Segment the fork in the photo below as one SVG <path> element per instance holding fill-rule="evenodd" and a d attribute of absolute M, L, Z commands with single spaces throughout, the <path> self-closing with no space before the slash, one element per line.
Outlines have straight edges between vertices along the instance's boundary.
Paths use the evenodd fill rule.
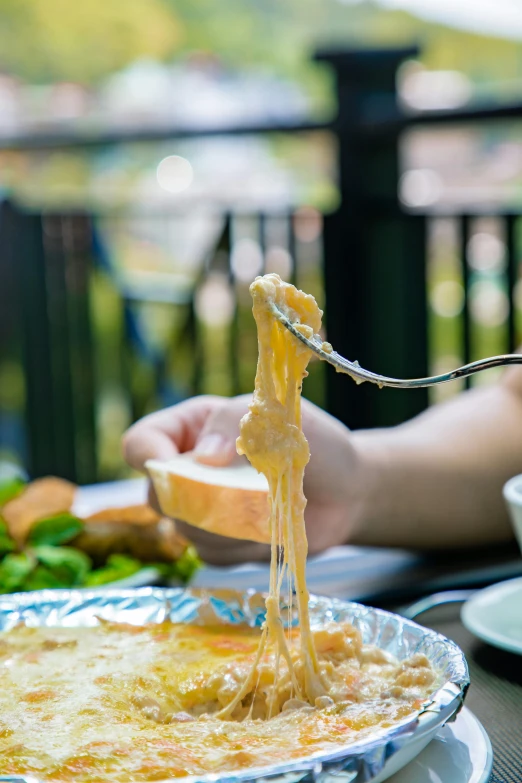
<path fill-rule="evenodd" d="M 358 384 L 369 382 L 381 387 L 408 388 L 423 388 L 464 378 L 479 372 L 496 367 L 511 365 L 522 364 L 522 355 L 516 354 L 505 354 L 487 358 L 470 363 L 449 372 L 429 377 L 409 379 L 397 379 L 381 375 L 362 368 L 357 361 L 349 361 L 333 350 L 332 346 L 316 334 L 308 337 L 299 330 L 300 325 L 291 321 L 275 304 L 271 303 L 270 307 L 273 314 L 288 331 L 310 349 L 316 356 L 334 366 L 337 372 L 348 374 Z"/>

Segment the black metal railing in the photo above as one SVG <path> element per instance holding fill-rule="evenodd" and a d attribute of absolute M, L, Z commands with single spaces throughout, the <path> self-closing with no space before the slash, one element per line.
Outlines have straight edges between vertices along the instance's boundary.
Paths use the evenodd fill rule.
<path fill-rule="evenodd" d="M 248 276 L 238 276 L 236 228 L 247 215 L 223 214 L 221 229 L 189 285 L 185 297 L 131 293 L 105 262 L 110 255 L 103 233 L 104 217 L 65 210 L 52 214 L 38 213 L 5 201 L 0 219 L 0 291 L 11 318 L 4 318 L 2 356 L 17 349 L 23 359 L 28 467 L 35 476 L 49 471 L 83 481 L 109 476 L 118 466 L 104 464 L 100 440 L 106 442 L 107 411 L 100 411 L 100 388 L 109 376 L 131 421 L 156 406 L 199 392 L 234 394 L 251 390 L 256 357 L 255 338 L 247 293 Z M 206 129 L 147 129 L 91 135 L 68 134 L 32 135 L 0 140 L 0 148 L 50 149 L 226 135 L 330 132 L 338 150 L 339 207 L 321 219 L 311 253 L 296 231 L 296 208 L 284 213 L 251 215 L 252 239 L 260 251 L 256 273 L 270 269 L 269 227 L 279 221 L 286 239 L 277 246 L 286 264 L 284 275 L 316 295 L 324 306 L 328 338 L 339 352 L 379 372 L 405 377 L 426 374 L 431 367 L 430 339 L 433 314 L 430 310 L 428 270 L 430 225 L 442 217 L 405 210 L 398 197 L 400 136 L 404 130 L 417 126 L 522 119 L 522 104 L 407 115 L 398 106 L 395 83 L 397 68 L 415 49 L 329 53 L 320 56 L 335 73 L 338 115 L 330 121 Z M 427 407 L 429 395 L 423 389 L 407 393 L 357 386 L 320 365 L 313 365 L 307 394 L 352 427 L 385 426 L 403 421 Z M 473 275 L 467 256 L 475 215 L 448 215 L 458 223 L 463 306 L 454 319 L 460 329 L 459 357 L 466 361 L 475 354 L 472 302 Z M 519 275 L 518 214 L 497 215 L 504 228 L 507 264 L 501 275 L 508 297 L 505 349 L 513 350 L 518 338 L 515 293 Z M 140 329 L 140 308 L 168 306 L 178 315 L 159 348 Z M 92 311 L 104 307 L 99 285 L 116 288 L 119 319 L 104 336 L 93 322 Z M 219 324 L 200 317 L 206 290 L 211 283 L 220 288 L 228 315 Z M 112 334 L 112 354 L 103 347 Z"/>
<path fill-rule="evenodd" d="M 9 282 L 4 275 L 4 335 L 9 335 L 10 350 L 18 357 L 23 368 L 25 401 L 23 413 L 28 446 L 24 459 L 32 475 L 55 473 L 73 480 L 90 481 L 117 472 L 119 460 L 118 438 L 125 426 L 154 409 L 200 393 L 240 394 L 251 390 L 258 355 L 248 285 L 255 271 L 242 270 L 237 226 L 246 222 L 250 224 L 250 247 L 259 249 L 257 273 L 276 271 L 322 298 L 320 231 L 312 258 L 299 263 L 301 241 L 296 234 L 294 213 L 224 215 L 218 236 L 189 282 L 178 289 L 131 284 L 114 265 L 109 231 L 103 231 L 107 216 L 67 212 L 34 213 L 5 201 L 0 212 L 0 237 L 4 266 L 10 270 Z M 317 402 L 325 404 L 322 368 L 313 368 L 309 393 Z M 150 322 L 159 317 L 168 322 L 160 345 L 150 338 Z M 124 418 L 108 420 L 111 396 L 116 395 Z M 169 216 L 152 214 L 146 220 L 163 224 Z M 278 245 L 269 240 L 274 222 L 278 227 Z M 217 305 L 208 296 L 210 288 L 219 289 Z M 110 225 L 130 218 L 110 216 Z M 104 460 L 103 453 L 112 449 L 114 459 Z"/>
<path fill-rule="evenodd" d="M 490 214 L 478 213 L 436 215 L 428 218 L 429 225 L 437 221 L 450 222 L 454 227 L 457 264 L 456 274 L 462 289 L 462 303 L 453 314 L 446 314 L 445 320 L 453 323 L 459 337 L 453 353 L 455 362 L 467 363 L 489 354 L 513 352 L 519 347 L 522 337 L 519 320 L 520 304 L 517 300 L 517 284 L 520 278 L 521 248 L 517 238 L 521 216 L 511 212 Z M 480 236 L 476 225 L 486 219 L 493 221 L 502 246 L 502 258 L 498 258 L 496 264 L 487 264 L 495 269 L 482 271 L 474 268 L 471 247 L 473 239 Z M 485 283 L 491 292 L 499 294 L 503 312 L 492 324 L 480 324 L 473 306 L 473 291 L 476 283 Z M 478 379 L 469 377 L 464 384 L 467 388 Z M 434 306 L 430 306 L 432 319 Z"/>

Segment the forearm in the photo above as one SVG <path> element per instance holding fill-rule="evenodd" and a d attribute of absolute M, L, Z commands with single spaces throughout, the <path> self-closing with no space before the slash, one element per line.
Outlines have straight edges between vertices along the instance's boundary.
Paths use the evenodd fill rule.
<path fill-rule="evenodd" d="M 354 445 L 362 463 L 361 499 L 358 505 L 359 517 L 349 541 L 354 543 L 403 546 L 425 548 L 484 544 L 509 540 L 513 536 L 502 498 L 502 485 L 510 477 L 522 471 L 522 398 L 506 384 L 465 393 L 449 403 L 433 408 L 406 424 L 387 430 L 364 431 L 353 433 Z"/>

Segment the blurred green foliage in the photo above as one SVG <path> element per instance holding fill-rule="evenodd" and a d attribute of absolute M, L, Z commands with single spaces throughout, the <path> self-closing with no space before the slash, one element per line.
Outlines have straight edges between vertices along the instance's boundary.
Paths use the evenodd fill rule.
<path fill-rule="evenodd" d="M 424 62 L 428 68 L 462 70 L 477 82 L 506 80 L 519 74 L 522 57 L 519 42 L 461 30 L 422 20 L 407 12 L 385 9 L 373 2 L 340 2 L 336 0 L 226 0 L 115 0 L 89 0 L 83 3 L 72 3 L 67 0 L 0 0 L 0 67 L 30 82 L 75 81 L 93 85 L 109 74 L 140 58 L 151 58 L 166 61 L 195 52 L 215 55 L 226 65 L 240 68 L 256 66 L 300 82 L 324 107 L 331 101 L 327 72 L 310 62 L 310 53 L 325 43 L 339 45 L 397 45 L 417 42 L 422 45 Z"/>
<path fill-rule="evenodd" d="M 0 0 L 0 64 L 2 68 L 30 82 L 39 83 L 74 81 L 92 84 L 138 58 L 149 57 L 164 59 L 172 56 L 180 42 L 181 28 L 176 16 L 163 0 L 89 0 L 77 3 L 66 0 Z"/>

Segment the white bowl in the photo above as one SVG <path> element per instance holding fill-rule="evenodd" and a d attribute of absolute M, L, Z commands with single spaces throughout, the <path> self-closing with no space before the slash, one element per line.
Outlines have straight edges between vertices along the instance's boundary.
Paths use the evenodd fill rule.
<path fill-rule="evenodd" d="M 522 475 L 517 475 L 509 480 L 504 486 L 503 491 L 504 498 L 506 502 L 516 536 L 522 551 Z"/>

